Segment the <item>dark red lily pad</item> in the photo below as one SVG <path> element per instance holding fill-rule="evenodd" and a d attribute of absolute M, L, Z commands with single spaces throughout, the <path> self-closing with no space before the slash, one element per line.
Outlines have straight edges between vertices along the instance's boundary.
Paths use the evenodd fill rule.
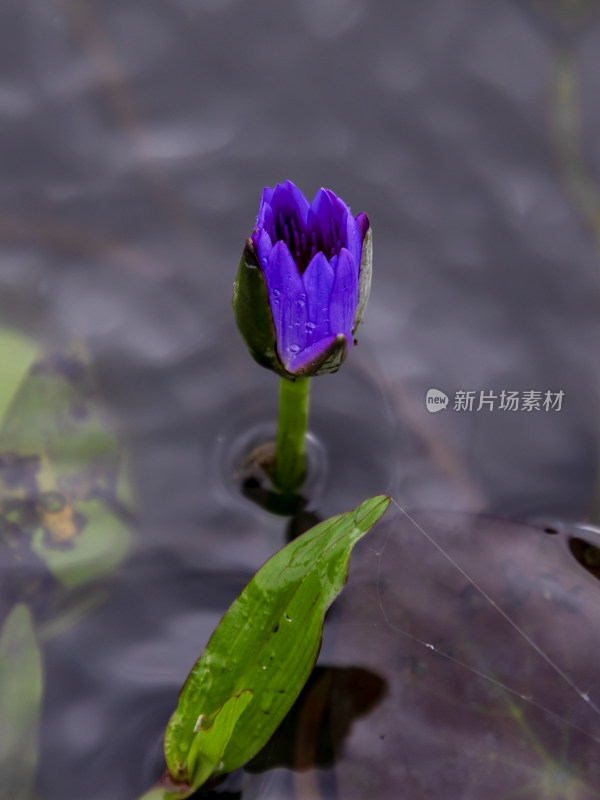
<path fill-rule="evenodd" d="M 438 513 L 399 517 L 378 529 L 355 550 L 348 587 L 336 605 L 334 627 L 324 645 L 328 662 L 368 669 L 384 678 L 389 690 L 385 699 L 367 716 L 355 721 L 335 770 L 339 797 L 347 800 L 412 798 L 478 800 L 540 800 L 591 800 L 600 796 L 600 583 L 572 557 L 566 535 L 551 536 L 531 526 L 460 514 Z M 446 552 L 440 552 L 428 537 L 433 538 Z"/>

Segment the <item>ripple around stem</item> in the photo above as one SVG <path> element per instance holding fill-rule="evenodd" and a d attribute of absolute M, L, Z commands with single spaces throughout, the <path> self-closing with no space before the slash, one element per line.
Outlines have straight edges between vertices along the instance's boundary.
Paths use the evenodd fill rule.
<path fill-rule="evenodd" d="M 268 472 L 274 458 L 277 427 L 274 421 L 243 420 L 219 437 L 216 455 L 218 483 L 236 503 L 247 502 L 243 489 L 249 481 L 258 482 L 268 490 L 272 489 Z M 299 492 L 306 502 L 312 506 L 317 503 L 327 481 L 329 467 L 326 449 L 321 440 L 309 431 L 306 438 L 306 458 L 307 474 Z"/>

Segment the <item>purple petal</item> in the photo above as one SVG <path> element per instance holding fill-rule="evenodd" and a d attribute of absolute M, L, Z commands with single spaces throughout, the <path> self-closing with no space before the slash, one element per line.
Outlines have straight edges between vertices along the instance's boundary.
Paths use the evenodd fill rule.
<path fill-rule="evenodd" d="M 259 233 L 258 243 L 254 240 L 254 234 L 252 238 L 255 244 L 255 248 L 257 252 L 259 262 L 264 272 L 267 267 L 268 260 L 272 250 L 273 246 L 270 236 L 266 229 Z"/>
<path fill-rule="evenodd" d="M 273 221 L 273 215 L 271 205 L 274 190 L 269 187 L 265 187 L 262 194 L 256 224 L 259 229 L 270 226 Z"/>
<path fill-rule="evenodd" d="M 259 212 L 257 216 L 255 228 L 251 235 L 256 251 L 258 252 L 261 235 L 264 230 L 272 231 L 274 219 L 272 210 L 269 203 L 273 193 L 272 188 L 264 187 L 260 203 Z"/>
<path fill-rule="evenodd" d="M 307 347 L 299 353 L 286 364 L 287 371 L 294 374 L 301 371 L 313 361 L 317 359 L 336 339 L 336 335 L 332 334 L 315 342 Z"/>
<path fill-rule="evenodd" d="M 261 208 L 264 203 L 271 204 L 272 199 L 274 190 L 270 187 L 264 187 L 261 197 Z"/>
<path fill-rule="evenodd" d="M 357 277 L 359 273 L 361 260 L 362 248 L 362 239 L 358 224 L 349 210 L 347 210 L 342 224 L 345 229 L 345 246 L 349 251 L 353 259 Z"/>
<path fill-rule="evenodd" d="M 306 294 L 303 283 L 293 258 L 285 243 L 277 242 L 272 250 L 264 270 L 276 332 L 278 352 L 284 364 L 288 363 L 294 356 L 306 347 L 307 337 L 306 325 L 307 319 L 307 311 Z"/>
<path fill-rule="evenodd" d="M 331 219 L 335 217 L 336 211 L 329 192 L 322 187 L 316 194 L 310 206 L 307 217 L 307 227 L 310 233 L 316 232 L 327 254 L 335 242 L 332 241 L 331 229 L 330 225 Z"/>
<path fill-rule="evenodd" d="M 317 192 L 310 206 L 310 210 L 318 220 L 322 230 L 329 230 L 329 223 L 332 216 L 336 216 L 336 211 L 334 203 L 332 199 L 332 193 L 322 187 Z"/>
<path fill-rule="evenodd" d="M 275 220 L 280 213 L 285 220 L 295 217 L 305 228 L 306 224 L 309 205 L 308 201 L 302 192 L 290 181 L 286 180 L 281 184 L 277 184 L 273 192 L 272 198 L 269 203 L 273 211 Z"/>
<path fill-rule="evenodd" d="M 307 297 L 308 320 L 307 325 L 307 344 L 309 345 L 321 339 L 330 333 L 329 316 L 329 303 L 334 280 L 334 270 L 323 253 L 319 252 L 311 260 L 302 277 Z"/>
<path fill-rule="evenodd" d="M 342 333 L 352 342 L 352 328 L 358 300 L 358 276 L 354 260 L 351 254 L 346 248 L 342 248 L 335 270 L 335 274 L 330 301 L 330 328 L 332 333 Z"/>
<path fill-rule="evenodd" d="M 370 224 L 367 214 L 364 212 L 362 212 L 357 215 L 356 220 L 360 232 L 361 240 L 364 240 Z"/>
<path fill-rule="evenodd" d="M 346 211 L 350 211 L 350 210 L 346 203 L 330 189 L 323 190 L 327 193 L 335 210 L 335 215 L 338 220 L 342 219 Z"/>

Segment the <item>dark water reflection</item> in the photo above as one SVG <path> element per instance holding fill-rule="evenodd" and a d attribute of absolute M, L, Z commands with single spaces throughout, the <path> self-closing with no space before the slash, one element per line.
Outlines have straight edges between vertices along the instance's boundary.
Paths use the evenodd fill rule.
<path fill-rule="evenodd" d="M 358 347 L 337 377 L 315 380 L 311 428 L 327 458 L 306 510 L 324 517 L 355 506 L 368 495 L 389 491 L 404 507 L 551 518 L 560 535 L 543 537 L 526 528 L 469 522 L 461 538 L 435 519 L 434 529 L 460 563 L 465 558 L 500 604 L 586 692 L 598 688 L 584 639 L 593 635 L 598 585 L 570 554 L 567 538 L 589 540 L 580 532 L 562 530 L 561 520 L 584 520 L 592 513 L 598 442 L 600 97 L 598 93 L 598 2 L 520 1 L 491 5 L 468 0 L 390 5 L 362 0 L 147 1 L 5 0 L 0 11 L 0 313 L 3 321 L 58 348 L 78 336 L 91 347 L 105 399 L 116 418 L 120 440 L 131 452 L 140 510 L 135 547 L 119 572 L 80 591 L 93 611 L 42 644 L 47 672 L 38 790 L 42 799 L 134 800 L 161 771 L 160 739 L 181 683 L 224 610 L 260 564 L 287 539 L 287 522 L 241 497 L 228 469 L 241 437 L 275 418 L 276 379 L 251 363 L 234 328 L 229 306 L 233 277 L 263 186 L 291 177 L 309 195 L 324 183 L 371 217 L 375 241 L 375 280 Z M 364 545 L 351 584 L 325 638 L 324 665 L 368 669 L 391 686 L 391 696 L 350 727 L 335 770 L 292 774 L 284 768 L 233 777 L 229 790 L 253 797 L 487 796 L 502 773 L 509 798 L 524 771 L 543 780 L 534 753 L 538 744 L 559 771 L 573 768 L 568 797 L 582 798 L 600 779 L 593 765 L 599 721 L 513 632 L 490 622 L 491 609 L 459 574 L 408 538 L 388 562 L 373 553 L 397 540 L 393 525 Z M 445 391 L 565 391 L 561 412 L 426 412 L 424 396 L 431 387 Z M 532 696 L 560 719 L 551 723 L 540 708 L 488 694 L 468 671 L 401 637 L 394 625 Z M 34 600 L 40 625 L 54 616 L 57 593 L 48 586 Z M 509 745 L 521 713 L 527 742 L 518 758 Z M 556 623 L 570 647 L 556 649 L 548 619 Z M 546 771 L 543 784 L 559 797 L 563 780 Z M 556 741 L 568 733 L 570 752 L 559 764 Z M 14 600 L 14 575 L 3 583 L 2 602 Z M 376 593 L 389 580 L 385 622 Z M 380 762 L 393 750 L 404 754 L 389 770 Z"/>

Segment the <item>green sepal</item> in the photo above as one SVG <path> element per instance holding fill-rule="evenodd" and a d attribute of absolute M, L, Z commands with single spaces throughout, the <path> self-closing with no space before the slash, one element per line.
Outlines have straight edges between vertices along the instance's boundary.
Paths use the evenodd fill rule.
<path fill-rule="evenodd" d="M 260 365 L 288 378 L 293 379 L 286 371 L 278 356 L 276 334 L 265 277 L 258 261 L 252 240 L 247 238 L 234 285 L 232 307 L 238 329 L 251 355 Z"/>
<path fill-rule="evenodd" d="M 353 329 L 354 334 L 362 318 L 370 293 L 372 274 L 372 228 L 370 224 L 363 240 L 361 260 L 359 276 L 359 289 L 358 300 Z"/>

